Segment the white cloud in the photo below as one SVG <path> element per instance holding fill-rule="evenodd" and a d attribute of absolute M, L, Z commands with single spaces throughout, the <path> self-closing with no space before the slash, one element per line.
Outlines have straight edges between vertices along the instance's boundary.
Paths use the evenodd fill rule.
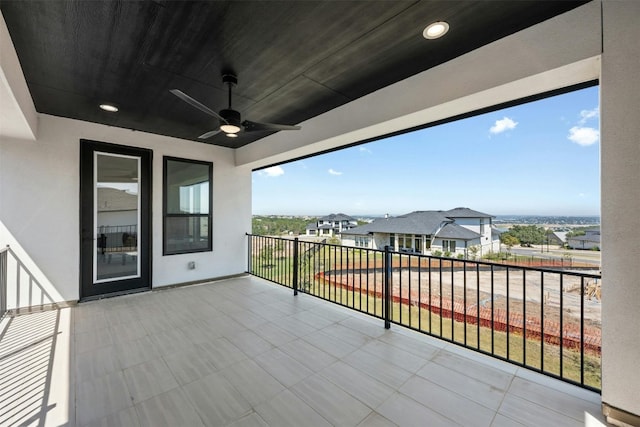
<path fill-rule="evenodd" d="M 509 130 L 515 129 L 518 123 L 508 117 L 504 117 L 503 119 L 496 121 L 494 125 L 490 129 L 491 134 L 498 134 L 503 132 Z"/>
<path fill-rule="evenodd" d="M 334 175 L 341 175 L 344 173 L 335 170 L 331 168 L 328 171 L 329 174 Z"/>
<path fill-rule="evenodd" d="M 599 141 L 599 130 L 594 128 L 573 126 L 569 131 L 568 139 L 577 144 L 583 146 L 589 146 L 594 144 Z"/>
<path fill-rule="evenodd" d="M 590 119 L 599 117 L 599 107 L 595 107 L 594 109 L 590 110 L 582 110 L 580 113 L 580 119 L 579 124 L 584 124 Z"/>
<path fill-rule="evenodd" d="M 359 147 L 359 151 L 365 153 L 372 154 L 372 151 L 369 149 L 365 147 L 361 147 L 363 146 Z"/>
<path fill-rule="evenodd" d="M 283 168 L 279 166 L 273 166 L 262 170 L 263 174 L 269 177 L 275 177 L 283 175 L 285 173 Z"/>

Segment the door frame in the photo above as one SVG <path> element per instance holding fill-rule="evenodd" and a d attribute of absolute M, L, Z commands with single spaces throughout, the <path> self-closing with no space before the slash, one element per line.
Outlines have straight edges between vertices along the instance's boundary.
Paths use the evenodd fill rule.
<path fill-rule="evenodd" d="M 80 179 L 79 208 L 80 212 L 79 231 L 80 265 L 79 290 L 80 300 L 96 299 L 102 297 L 148 290 L 152 287 L 151 275 L 152 225 L 151 205 L 152 201 L 152 162 L 153 154 L 152 150 L 90 140 L 80 139 Z M 138 237 L 140 269 L 138 277 L 94 283 L 95 230 L 94 217 L 94 194 L 95 189 L 94 162 L 96 152 L 119 155 L 139 157 L 140 161 L 139 195 L 140 199 L 140 223 L 138 227 Z"/>

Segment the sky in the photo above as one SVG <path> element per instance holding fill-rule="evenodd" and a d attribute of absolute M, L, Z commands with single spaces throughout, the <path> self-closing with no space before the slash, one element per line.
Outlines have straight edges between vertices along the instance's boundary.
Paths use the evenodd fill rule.
<path fill-rule="evenodd" d="M 493 215 L 572 215 L 583 216 L 600 214 L 600 192 L 599 87 L 595 86 L 533 102 L 300 160 L 252 172 L 253 215 L 300 215 L 321 216 L 338 212 L 353 216 L 399 215 L 418 210 L 447 210 L 457 207 L 466 207 Z"/>

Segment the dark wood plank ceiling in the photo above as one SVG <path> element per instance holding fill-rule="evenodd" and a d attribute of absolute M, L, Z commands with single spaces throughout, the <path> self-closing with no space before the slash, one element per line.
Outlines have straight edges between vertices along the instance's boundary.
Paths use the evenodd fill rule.
<path fill-rule="evenodd" d="M 38 112 L 236 148 L 267 136 L 271 132 L 242 132 L 235 140 L 220 134 L 204 141 L 196 137 L 218 127 L 217 120 L 188 105 L 168 92 L 177 87 L 216 111 L 227 107 L 227 94 L 220 78 L 224 71 L 234 71 L 240 82 L 234 90 L 233 107 L 241 112 L 244 119 L 261 122 L 296 124 L 513 33 L 581 5 L 585 1 L 216 1 L 1 1 L 0 5 Z M 421 36 L 426 24 L 439 20 L 447 21 L 452 29 L 443 39 L 429 41 Z M 97 108 L 101 102 L 116 103 L 121 110 L 117 113 L 107 113 Z"/>

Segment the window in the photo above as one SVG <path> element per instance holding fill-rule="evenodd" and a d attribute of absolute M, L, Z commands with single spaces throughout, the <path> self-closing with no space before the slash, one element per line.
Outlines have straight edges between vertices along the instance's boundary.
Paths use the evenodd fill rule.
<path fill-rule="evenodd" d="M 446 252 L 450 252 L 452 253 L 456 251 L 456 241 L 454 240 L 443 240 L 443 251 Z"/>
<path fill-rule="evenodd" d="M 392 250 L 396 249 L 395 248 L 395 235 L 391 234 L 389 238 L 389 245 Z"/>
<path fill-rule="evenodd" d="M 485 231 L 485 226 L 484 219 L 480 219 L 480 234 L 483 235 L 484 235 Z"/>
<path fill-rule="evenodd" d="M 211 188 L 213 163 L 174 158 L 164 156 L 164 195 L 163 218 L 164 222 L 163 255 L 210 251 L 212 250 L 211 231 L 211 213 L 212 209 Z"/>
<path fill-rule="evenodd" d="M 355 239 L 355 246 L 358 247 L 365 247 L 365 248 L 369 247 L 369 237 L 363 236 L 356 236 Z"/>
<path fill-rule="evenodd" d="M 408 234 L 406 235 L 399 235 L 398 242 L 399 240 L 399 249 L 402 250 L 412 250 L 413 246 L 412 247 L 413 235 Z"/>

